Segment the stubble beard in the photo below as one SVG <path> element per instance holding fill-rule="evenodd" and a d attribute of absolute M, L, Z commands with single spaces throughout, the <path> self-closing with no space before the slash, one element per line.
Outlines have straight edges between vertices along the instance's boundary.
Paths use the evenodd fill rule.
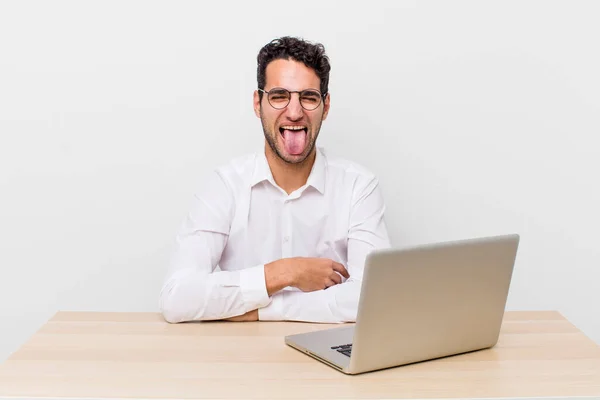
<path fill-rule="evenodd" d="M 279 150 L 277 146 L 277 135 L 281 135 L 278 131 L 273 133 L 265 124 L 265 119 L 261 108 L 260 113 L 261 119 L 261 123 L 263 130 L 264 135 L 266 140 L 273 152 L 281 160 L 285 163 L 291 166 L 300 166 L 304 164 L 307 159 L 312 153 L 314 149 L 320 130 L 322 123 L 322 119 L 318 122 L 318 126 L 316 128 L 314 137 L 308 136 L 309 140 L 308 148 L 309 150 L 304 157 L 300 159 L 296 159 L 292 160 L 285 158 L 283 154 Z M 308 131 L 306 134 L 309 135 Z"/>

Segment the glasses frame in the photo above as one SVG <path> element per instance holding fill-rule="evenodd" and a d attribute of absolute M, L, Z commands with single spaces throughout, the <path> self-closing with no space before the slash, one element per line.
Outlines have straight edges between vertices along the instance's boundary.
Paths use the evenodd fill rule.
<path fill-rule="evenodd" d="M 327 92 L 322 94 L 319 90 L 315 89 L 305 89 L 301 91 L 291 91 L 287 89 L 279 87 L 275 87 L 268 91 L 258 88 L 258 91 L 260 91 L 267 95 L 267 100 L 271 107 L 275 109 L 280 110 L 285 109 L 289 104 L 291 100 L 292 94 L 297 93 L 299 94 L 299 101 L 302 108 L 308 111 L 312 111 L 318 108 L 322 104 L 325 99 Z M 270 92 L 276 90 L 282 90 L 288 92 L 290 95 L 288 100 L 285 106 L 281 107 L 275 107 L 270 101 L 269 96 Z M 301 99 L 301 94 L 306 91 L 310 91 L 319 93 L 320 97 L 320 102 L 313 108 L 307 108 L 302 104 Z"/>

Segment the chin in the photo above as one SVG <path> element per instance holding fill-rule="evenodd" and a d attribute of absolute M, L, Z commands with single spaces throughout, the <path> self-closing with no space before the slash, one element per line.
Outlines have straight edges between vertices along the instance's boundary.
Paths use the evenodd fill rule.
<path fill-rule="evenodd" d="M 282 153 L 280 153 L 279 158 L 280 158 L 287 163 L 292 164 L 298 164 L 303 162 L 307 157 L 307 155 L 303 154 L 298 155 L 294 155 Z"/>
<path fill-rule="evenodd" d="M 298 154 L 289 154 L 284 152 L 286 151 L 280 151 L 279 153 L 279 157 L 286 162 L 290 164 L 299 164 L 304 162 L 310 156 L 312 148 L 305 149 L 304 153 Z"/>

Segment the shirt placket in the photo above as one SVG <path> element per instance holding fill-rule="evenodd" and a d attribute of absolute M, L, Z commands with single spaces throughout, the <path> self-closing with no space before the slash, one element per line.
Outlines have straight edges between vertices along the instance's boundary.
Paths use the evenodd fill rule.
<path fill-rule="evenodd" d="M 287 258 L 292 256 L 292 203 L 289 198 L 285 198 L 283 203 L 282 218 L 282 254 L 283 258 Z"/>

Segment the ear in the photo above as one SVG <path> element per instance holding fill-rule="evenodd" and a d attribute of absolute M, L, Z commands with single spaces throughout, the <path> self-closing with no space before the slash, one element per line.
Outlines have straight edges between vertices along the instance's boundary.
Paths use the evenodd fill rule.
<path fill-rule="evenodd" d="M 255 90 L 253 96 L 253 105 L 255 114 L 259 119 L 260 117 L 260 99 L 258 90 Z"/>
<path fill-rule="evenodd" d="M 324 100 L 324 110 L 322 120 L 325 120 L 327 117 L 330 107 L 330 95 L 331 94 L 327 93 Z"/>

